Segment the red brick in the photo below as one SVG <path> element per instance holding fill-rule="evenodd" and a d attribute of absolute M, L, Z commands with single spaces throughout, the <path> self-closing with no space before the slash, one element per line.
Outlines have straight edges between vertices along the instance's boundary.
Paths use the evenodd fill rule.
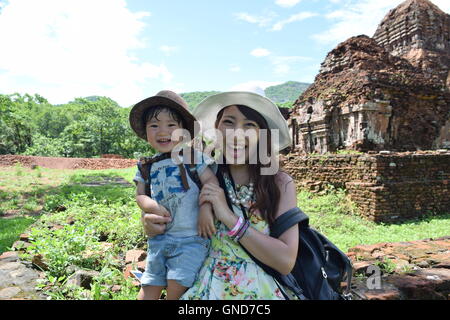
<path fill-rule="evenodd" d="M 128 264 L 128 263 L 144 261 L 145 260 L 147 255 L 146 251 L 140 250 L 136 250 L 129 250 L 126 254 L 125 263 Z"/>

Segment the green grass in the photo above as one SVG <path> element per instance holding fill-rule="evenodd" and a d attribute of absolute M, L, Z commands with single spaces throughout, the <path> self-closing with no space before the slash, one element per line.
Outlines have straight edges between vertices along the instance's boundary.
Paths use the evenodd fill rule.
<path fill-rule="evenodd" d="M 134 201 L 135 188 L 131 182 L 135 172 L 135 168 L 110 170 L 52 170 L 48 169 L 32 170 L 18 166 L 10 170 L 0 170 L 1 183 L 0 188 L 0 211 L 2 215 L 15 213 L 14 219 L 2 219 L 0 214 L 1 239 L 1 250 L 8 250 L 10 246 L 31 223 L 35 222 L 29 230 L 31 245 L 21 257 L 30 261 L 35 254 L 42 254 L 47 267 L 45 271 L 46 279 L 40 286 L 54 299 L 136 299 L 138 287 L 133 286 L 130 279 L 125 280 L 122 275 L 124 255 L 127 250 L 144 246 L 146 240 L 140 225 L 140 213 Z M 90 290 L 66 287 L 66 282 L 74 267 L 99 271 L 100 275 L 94 279 Z M 127 181 L 130 185 L 111 183 L 98 186 L 86 186 L 82 184 L 94 181 L 115 181 L 120 179 Z M 112 285 L 121 285 L 121 290 L 112 293 Z M 36 210 L 40 211 L 36 217 L 28 217 L 31 213 Z"/>
<path fill-rule="evenodd" d="M 0 219 L 0 254 L 5 251 L 9 251 L 13 243 L 18 240 L 18 235 L 22 234 L 36 219 L 31 217 L 17 217 L 19 218 L 4 219 Z"/>
<path fill-rule="evenodd" d="M 135 190 L 132 181 L 136 168 L 103 170 L 53 170 L 47 169 L 33 170 L 17 167 L 10 170 L 0 170 L 0 251 L 7 250 L 28 227 L 32 244 L 22 256 L 23 259 L 30 259 L 36 254 L 42 254 L 48 267 L 45 272 L 46 278 L 41 285 L 53 299 L 136 299 L 138 288 L 132 285 L 131 281 L 123 279 L 122 272 L 124 265 L 123 258 L 127 250 L 135 248 L 145 248 L 146 239 L 139 221 L 140 213 L 135 203 Z M 360 217 L 353 203 L 348 200 L 344 191 L 331 189 L 326 195 L 317 195 L 304 191 L 298 192 L 298 205 L 310 218 L 311 225 L 320 231 L 345 252 L 351 247 L 360 244 L 371 244 L 381 242 L 406 241 L 449 235 L 450 225 L 450 214 L 435 216 L 430 215 L 403 223 L 393 224 L 377 224 Z M 101 274 L 95 278 L 90 290 L 66 287 L 66 282 L 74 267 L 95 270 Z M 106 181 L 106 185 L 96 186 L 82 185 L 93 181 Z M 12 219 L 2 219 L 1 215 L 15 212 L 16 216 Z M 110 183 L 119 179 L 127 180 L 131 185 Z M 112 285 L 121 285 L 121 290 L 112 293 Z M 32 216 L 37 210 L 39 215 Z"/>
<path fill-rule="evenodd" d="M 310 218 L 310 224 L 316 229 L 325 235 L 343 251 L 347 252 L 349 248 L 361 244 L 373 244 L 383 242 L 396 242 L 417 240 L 447 236 L 450 234 L 450 213 L 435 215 L 426 215 L 421 218 L 410 220 L 406 222 L 388 224 L 371 222 L 359 216 L 355 207 L 347 198 L 344 190 L 334 190 L 325 195 L 319 196 L 306 191 L 303 191 L 298 194 L 298 205 Z"/>

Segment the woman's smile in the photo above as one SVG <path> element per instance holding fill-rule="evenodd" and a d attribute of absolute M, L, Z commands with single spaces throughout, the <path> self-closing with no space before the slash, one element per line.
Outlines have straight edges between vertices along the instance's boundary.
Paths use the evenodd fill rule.
<path fill-rule="evenodd" d="M 234 159 L 245 157 L 248 147 L 245 145 L 228 145 L 227 143 L 227 154 L 228 154 L 232 155 Z"/>

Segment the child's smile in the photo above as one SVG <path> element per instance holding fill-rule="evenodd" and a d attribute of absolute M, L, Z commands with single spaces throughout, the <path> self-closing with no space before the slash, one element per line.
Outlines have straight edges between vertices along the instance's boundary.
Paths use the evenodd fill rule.
<path fill-rule="evenodd" d="M 169 113 L 165 111 L 161 111 L 157 116 L 150 119 L 147 123 L 146 129 L 147 135 L 147 140 L 151 146 L 159 152 L 163 153 L 167 152 L 171 152 L 178 142 L 172 140 L 172 133 L 177 129 L 182 129 L 181 125 L 171 117 Z"/>
<path fill-rule="evenodd" d="M 170 144 L 171 140 L 170 138 L 159 138 L 161 139 L 157 139 L 157 143 L 162 146 L 166 146 Z"/>

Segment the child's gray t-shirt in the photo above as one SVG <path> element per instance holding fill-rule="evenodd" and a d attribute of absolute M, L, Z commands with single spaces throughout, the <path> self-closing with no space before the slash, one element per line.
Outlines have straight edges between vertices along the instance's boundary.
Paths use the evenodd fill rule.
<path fill-rule="evenodd" d="M 200 191 L 196 183 L 192 180 L 187 171 L 186 174 L 190 189 L 186 191 L 183 186 L 179 168 L 170 157 L 152 164 L 150 173 L 151 187 L 151 197 L 170 212 L 172 217 L 172 222 L 167 224 L 165 235 L 166 234 L 178 237 L 186 237 L 199 234 L 197 228 L 199 208 L 198 200 Z M 195 164 L 198 175 L 201 176 L 206 168 L 209 166 L 215 174 L 217 166 L 212 159 L 197 151 Z M 133 180 L 136 182 L 146 183 L 138 169 Z"/>

